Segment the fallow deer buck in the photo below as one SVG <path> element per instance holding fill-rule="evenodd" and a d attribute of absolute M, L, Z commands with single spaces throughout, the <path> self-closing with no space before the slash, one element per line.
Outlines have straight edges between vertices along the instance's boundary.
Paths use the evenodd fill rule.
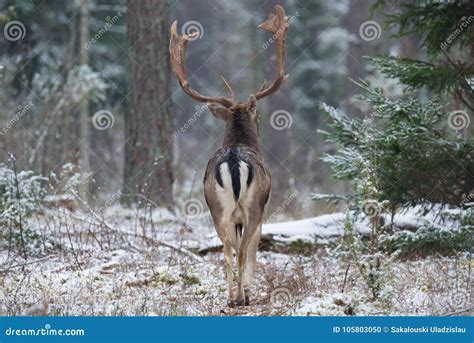
<path fill-rule="evenodd" d="M 257 101 L 276 92 L 288 76 L 284 74 L 285 46 L 285 36 L 289 24 L 283 8 L 276 5 L 274 14 L 270 14 L 268 19 L 258 27 L 268 31 L 278 40 L 278 58 L 276 76 L 273 82 L 267 86 L 266 81 L 258 92 L 250 95 L 246 102 L 235 101 L 234 93 L 229 84 L 222 78 L 229 97 L 212 97 L 202 95 L 191 87 L 186 77 L 185 62 L 187 45 L 198 33 L 183 36 L 177 35 L 177 20 L 171 25 L 170 51 L 172 68 L 184 92 L 196 101 L 206 103 L 211 113 L 215 116 L 225 121 L 225 131 L 223 145 L 208 162 L 204 179 L 205 198 L 211 213 L 217 233 L 223 245 L 228 293 L 228 306 L 249 305 L 249 289 L 252 283 L 256 262 L 256 255 L 261 234 L 263 212 L 268 201 L 271 187 L 271 178 L 265 164 L 261 149 L 259 130 L 259 115 L 257 109 Z M 236 253 L 238 266 L 237 281 L 238 286 L 236 300 L 233 296 L 233 282 L 232 247 Z"/>

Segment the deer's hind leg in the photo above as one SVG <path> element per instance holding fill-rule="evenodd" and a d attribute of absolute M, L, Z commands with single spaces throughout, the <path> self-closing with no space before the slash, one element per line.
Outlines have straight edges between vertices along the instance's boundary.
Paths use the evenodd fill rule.
<path fill-rule="evenodd" d="M 233 306 L 234 298 L 234 292 L 233 290 L 234 286 L 233 263 L 232 238 L 229 234 L 230 227 L 234 224 L 228 223 L 226 224 L 220 224 L 219 226 L 215 225 L 220 239 L 223 245 L 224 260 L 227 288 L 228 295 L 227 296 L 227 302 L 229 306 Z"/>
<path fill-rule="evenodd" d="M 233 302 L 233 277 L 232 256 L 232 246 L 230 241 L 223 243 L 224 256 L 225 262 L 226 278 L 228 291 L 228 295 L 227 299 L 229 304 Z"/>
<path fill-rule="evenodd" d="M 247 293 L 251 286 L 253 282 L 256 265 L 256 260 L 257 252 L 261 236 L 262 224 L 259 224 L 258 228 L 254 235 L 251 239 L 248 250 L 246 273 L 244 276 L 244 291 Z"/>
<path fill-rule="evenodd" d="M 244 231 L 238 255 L 238 276 L 237 281 L 238 285 L 236 305 L 249 305 L 249 299 L 248 278 L 247 274 L 253 271 L 248 268 L 252 262 L 252 256 L 249 255 L 251 251 L 254 255 L 258 247 L 258 241 L 260 237 L 259 233 L 259 229 L 261 218 L 261 213 L 257 213 L 249 216 L 248 224 L 244 227 Z M 258 239 L 256 243 L 257 246 L 254 246 L 255 242 L 253 241 L 256 237 L 254 236 L 258 234 Z"/>

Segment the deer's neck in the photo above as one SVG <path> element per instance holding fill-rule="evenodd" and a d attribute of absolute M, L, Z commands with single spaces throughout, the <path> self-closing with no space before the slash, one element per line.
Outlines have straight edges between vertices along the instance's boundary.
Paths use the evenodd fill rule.
<path fill-rule="evenodd" d="M 244 145 L 250 147 L 260 153 L 260 138 L 257 131 L 255 124 L 250 121 L 250 119 L 246 119 L 242 118 L 238 114 L 231 121 L 226 124 L 223 146 L 225 148 L 238 145 Z"/>

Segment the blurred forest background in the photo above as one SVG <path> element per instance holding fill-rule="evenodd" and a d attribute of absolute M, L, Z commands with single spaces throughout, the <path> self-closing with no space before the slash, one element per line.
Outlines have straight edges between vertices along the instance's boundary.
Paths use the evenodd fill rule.
<path fill-rule="evenodd" d="M 18 170 L 28 169 L 43 175 L 60 174 L 65 164 L 81 174 L 81 195 L 88 200 L 101 204 L 119 199 L 127 203 L 141 201 L 169 207 L 181 199 L 189 197 L 202 199 L 201 181 L 207 160 L 222 141 L 223 124 L 210 115 L 207 110 L 187 97 L 170 74 L 168 56 L 169 25 L 176 18 L 184 30 L 200 30 L 199 39 L 191 43 L 188 52 L 188 66 L 191 83 L 208 94 L 222 94 L 224 90 L 219 75 L 226 76 L 241 100 L 257 90 L 263 79 L 272 79 L 275 57 L 275 46 L 257 26 L 277 4 L 282 4 L 292 18 L 287 40 L 287 71 L 290 77 L 278 94 L 259 103 L 264 152 L 274 176 L 270 209 L 274 209 L 297 190 L 299 196 L 286 207 L 286 214 L 297 218 L 333 210 L 316 202 L 308 201 L 313 193 L 348 193 L 345 182 L 333 182 L 327 164 L 320 159 L 326 153 L 335 153 L 336 146 L 324 140 L 320 130 L 325 130 L 329 117 L 319 109 L 319 102 L 341 109 L 352 118 L 364 118 L 371 109 L 355 97 L 362 91 L 352 80 L 365 79 L 382 88 L 385 96 L 400 97 L 404 88 L 392 78 L 387 78 L 363 57 L 382 54 L 411 59 L 423 59 L 427 52 L 422 46 L 423 32 L 416 32 L 402 39 L 390 39 L 395 30 L 382 24 L 382 14 L 370 10 L 377 3 L 369 0 L 349 1 L 296 0 L 238 1 L 213 0 L 199 1 L 146 1 L 139 5 L 131 2 L 127 13 L 124 1 L 15 1 L 1 0 L 1 25 L 19 19 L 18 37 L 0 40 L 1 87 L 0 118 L 4 128 L 0 140 L 1 158 L 6 164 L 9 152 L 16 157 Z M 396 13 L 407 1 L 384 1 L 386 14 Z M 362 25 L 370 20 L 376 23 L 372 37 L 361 37 Z M 281 114 L 284 127 L 272 128 L 270 116 Z M 424 88 L 416 93 L 421 100 L 431 97 Z M 453 110 L 460 106 L 460 98 L 452 99 Z"/>
<path fill-rule="evenodd" d="M 136 194 L 142 194 L 141 200 L 167 206 L 189 196 L 203 200 L 201 181 L 207 160 L 222 142 L 223 124 L 183 93 L 169 72 L 168 49 L 169 25 L 177 18 L 180 27 L 194 20 L 202 31 L 198 40 L 190 43 L 187 60 L 191 84 L 206 94 L 219 95 L 225 91 L 218 75 L 223 75 L 232 85 L 241 100 L 257 90 L 264 79 L 272 80 L 275 60 L 275 46 L 258 26 L 278 3 L 284 6 L 288 15 L 293 17 L 287 40 L 287 71 L 290 77 L 278 94 L 259 102 L 264 153 L 272 171 L 273 183 L 270 210 L 274 209 L 297 190 L 299 196 L 286 207 L 286 215 L 297 218 L 331 211 L 331 207 L 310 201 L 312 193 L 343 193 L 348 191 L 346 183 L 334 181 L 325 162 L 320 159 L 324 153 L 335 153 L 335 144 L 326 143 L 318 129 L 326 129 L 328 118 L 318 107 L 319 101 L 341 109 L 355 119 L 367 115 L 367 107 L 354 97 L 361 91 L 351 80 L 369 79 L 389 96 L 401 96 L 402 88 L 392 79 L 385 78 L 362 57 L 381 53 L 409 58 L 421 58 L 425 53 L 420 47 L 422 36 L 416 34 L 401 40 L 390 39 L 391 31 L 382 27 L 370 41 L 360 39 L 360 26 L 369 19 L 372 1 L 328 1 L 306 0 L 228 1 L 222 0 L 153 2 L 147 1 L 126 13 L 126 3 L 119 1 L 11 1 L 1 0 L 1 25 L 19 19 L 24 26 L 24 36 L 13 40 L 1 39 L 1 123 L 7 128 L 0 138 L 1 160 L 7 164 L 9 152 L 16 157 L 18 170 L 27 169 L 46 176 L 52 173 L 59 175 L 66 165 L 81 173 L 82 196 L 101 205 L 118 199 L 136 201 Z M 270 116 L 277 111 L 287 113 L 291 122 L 283 128 L 272 128 Z M 147 117 L 139 119 L 134 109 L 138 102 L 149 102 Z M 386 12 L 396 12 L 400 7 L 401 1 L 387 1 Z M 382 24 L 380 13 L 376 12 L 371 19 Z M 161 143 L 166 152 L 155 150 Z M 127 36 L 127 25 L 135 27 Z M 426 92 L 420 91 L 418 97 L 427 97 Z"/>

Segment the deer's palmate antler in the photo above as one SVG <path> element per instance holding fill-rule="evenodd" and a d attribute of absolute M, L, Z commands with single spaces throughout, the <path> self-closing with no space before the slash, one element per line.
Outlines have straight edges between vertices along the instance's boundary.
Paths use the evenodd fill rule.
<path fill-rule="evenodd" d="M 275 79 L 271 85 L 267 87 L 265 81 L 260 91 L 255 94 L 257 100 L 274 93 L 278 90 L 282 83 L 287 79 L 289 75 L 284 73 L 284 69 L 286 50 L 285 41 L 286 35 L 289 25 L 288 18 L 285 14 L 284 9 L 278 5 L 275 8 L 276 15 L 270 14 L 266 21 L 258 26 L 260 28 L 270 32 L 278 39 L 278 56 L 277 73 Z"/>
<path fill-rule="evenodd" d="M 186 58 L 186 51 L 188 42 L 193 40 L 200 33 L 198 32 L 182 36 L 177 33 L 177 21 L 174 21 L 171 27 L 170 52 L 172 69 L 176 76 L 183 91 L 196 101 L 211 103 L 218 103 L 225 107 L 229 108 L 233 106 L 237 103 L 234 97 L 234 92 L 226 80 L 222 77 L 225 86 L 229 94 L 229 97 L 216 97 L 204 96 L 192 88 L 187 79 L 185 66 Z M 278 58 L 276 76 L 272 84 L 267 85 L 265 81 L 261 88 L 255 95 L 257 100 L 272 94 L 276 92 L 284 81 L 288 78 L 288 74 L 284 74 L 284 67 L 286 50 L 285 39 L 289 24 L 283 8 L 278 5 L 275 8 L 275 14 L 270 14 L 267 20 L 257 27 L 273 33 L 273 39 L 277 39 L 278 43 Z"/>
<path fill-rule="evenodd" d="M 177 30 L 177 21 L 174 21 L 171 27 L 170 52 L 172 69 L 176 76 L 183 91 L 195 100 L 201 102 L 218 103 L 226 107 L 232 107 L 235 103 L 234 94 L 230 86 L 224 78 L 223 79 L 224 83 L 230 94 L 230 97 L 211 97 L 202 95 L 196 91 L 189 85 L 186 74 L 185 66 L 187 43 L 197 36 L 200 32 L 195 32 L 191 34 L 182 36 L 178 35 Z"/>

